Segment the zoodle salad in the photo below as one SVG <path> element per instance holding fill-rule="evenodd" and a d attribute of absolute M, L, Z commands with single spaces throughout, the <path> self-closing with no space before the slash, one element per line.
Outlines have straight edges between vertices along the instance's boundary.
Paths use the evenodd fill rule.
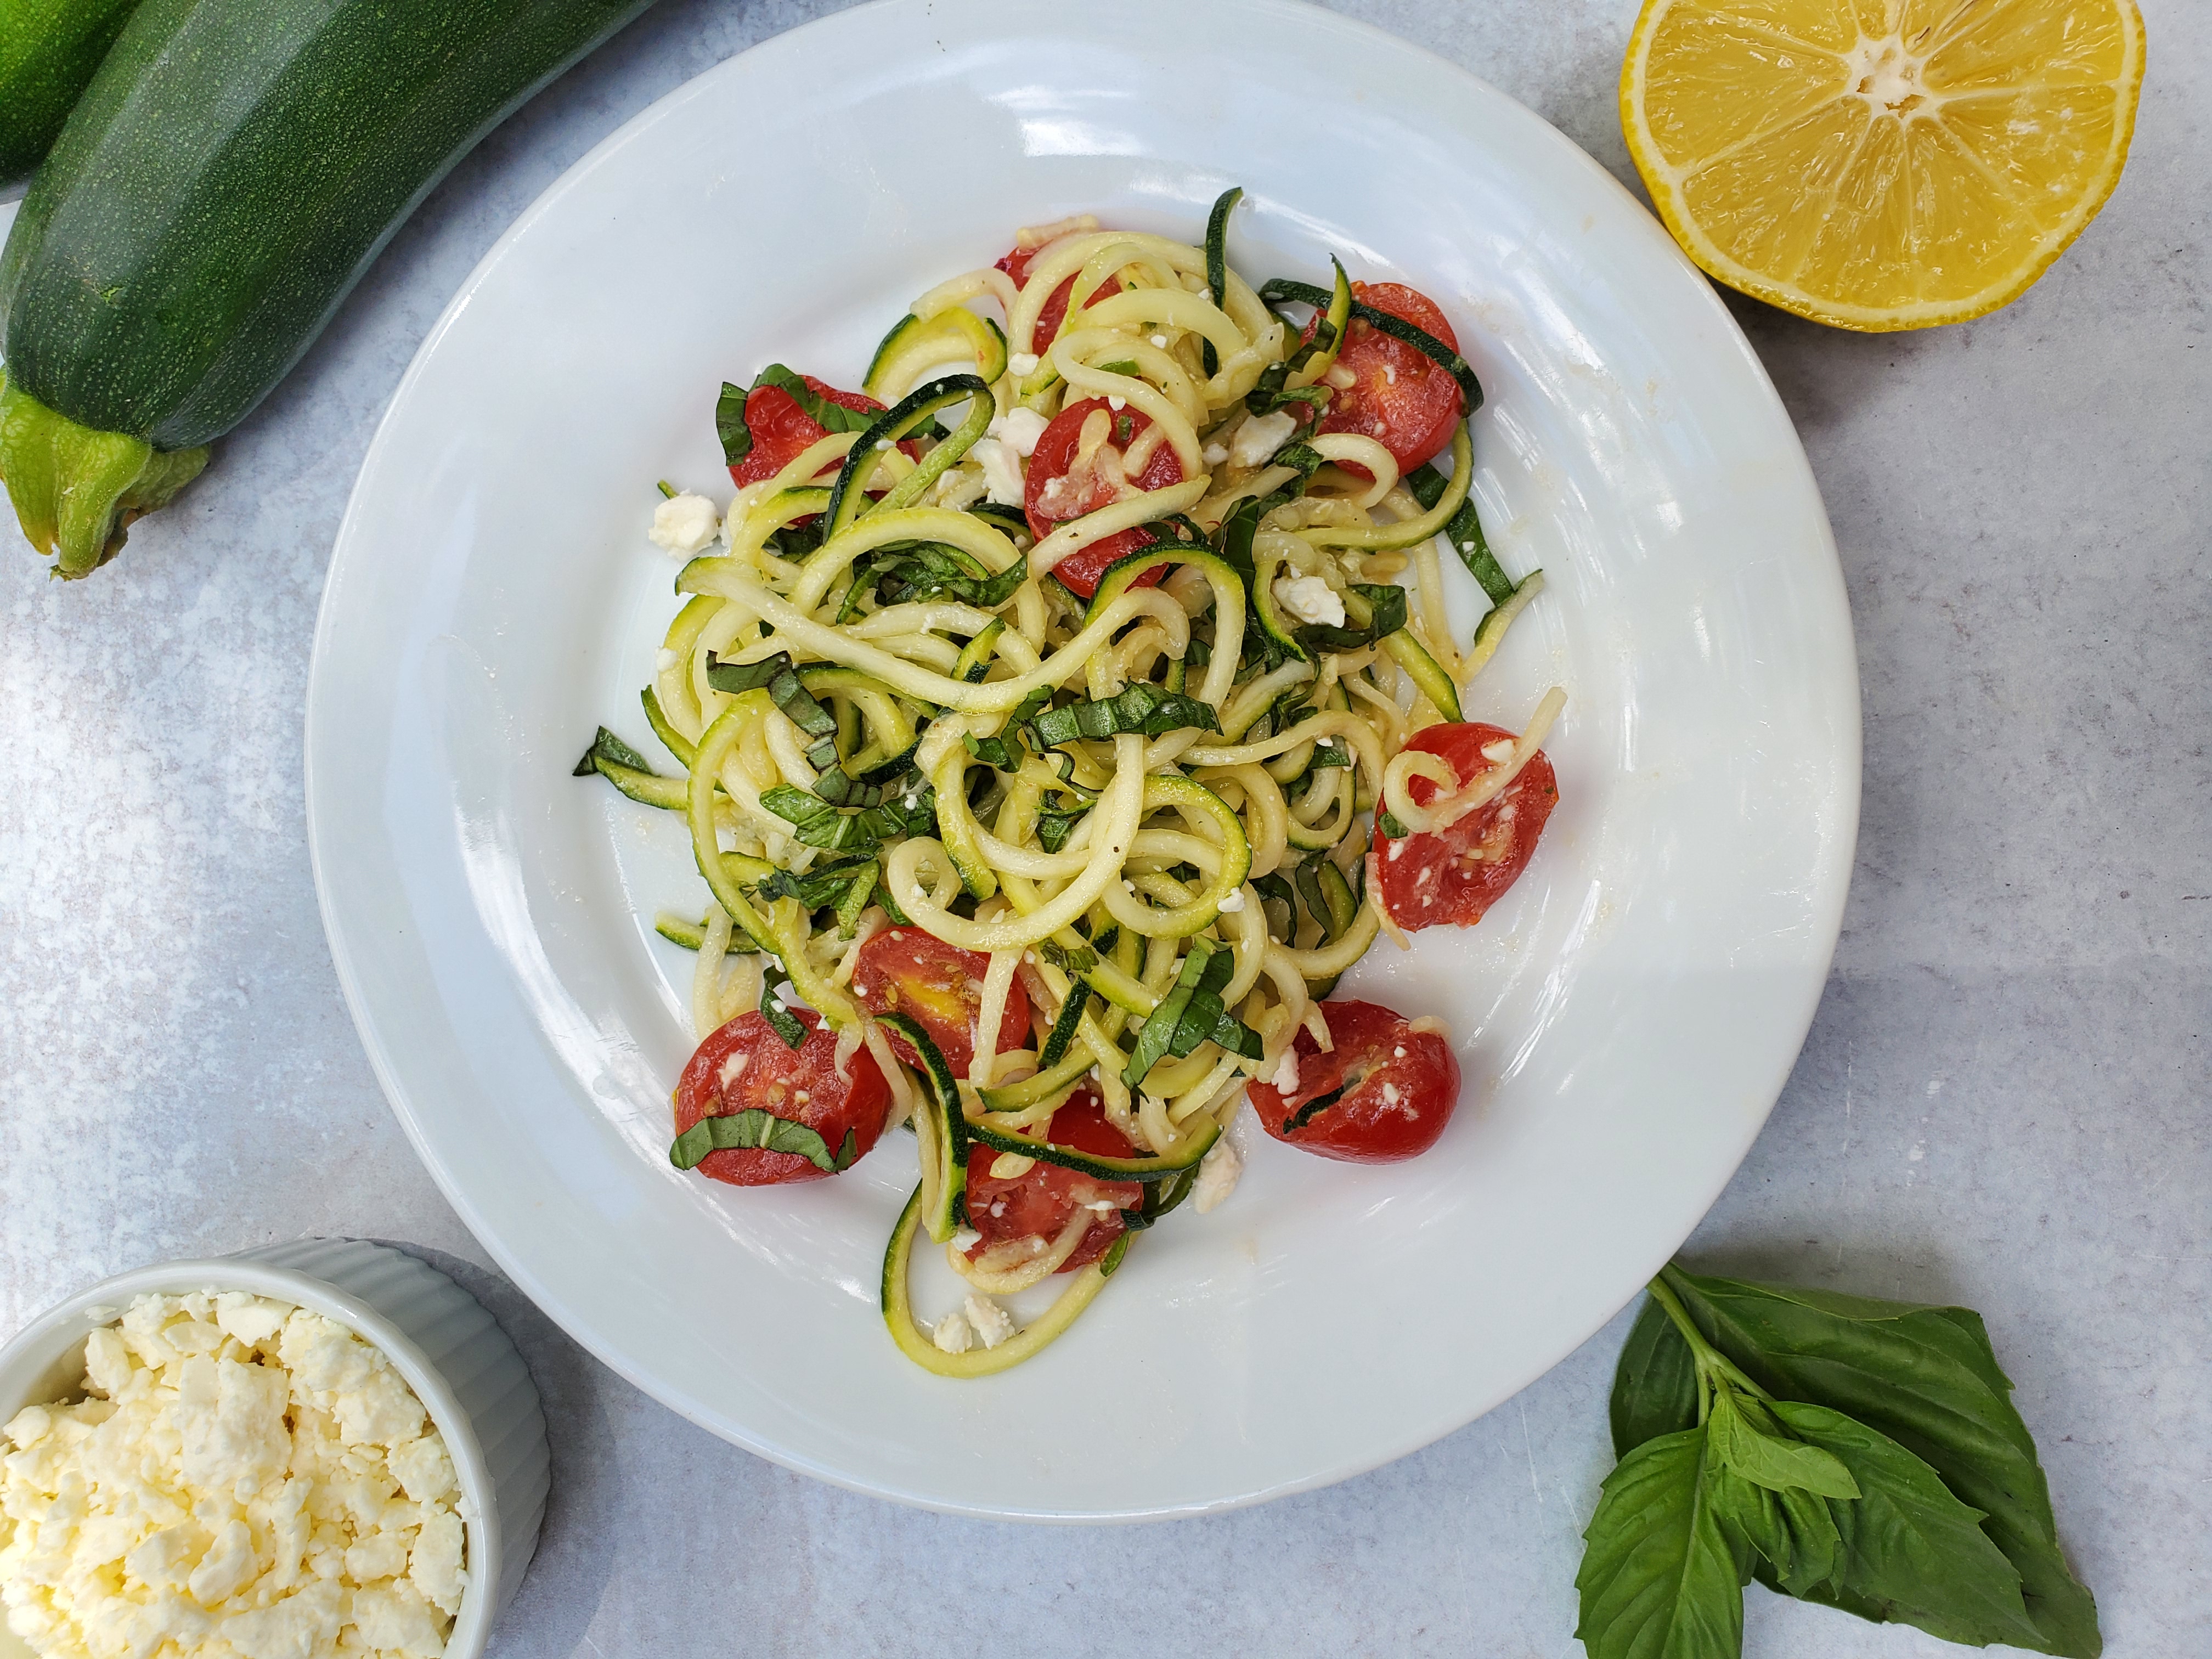
<path fill-rule="evenodd" d="M 846 1170 L 896 1124 L 915 1131 L 921 1176 L 885 1250 L 881 1308 L 897 1346 L 932 1372 L 968 1377 L 1005 1370 L 1051 1343 L 1097 1295 L 1136 1238 L 1183 1204 L 1210 1210 L 1242 1168 L 1224 1128 L 1248 1099 L 1266 1134 L 1320 1157 L 1370 1163 L 1413 1157 L 1437 1142 L 1457 1101 L 1459 1070 L 1441 1022 L 1329 994 L 1379 934 L 1474 924 L 1527 866 L 1558 793 L 1541 743 L 1565 697 L 1555 688 L 1514 729 L 1467 718 L 1464 696 L 1542 577 L 1510 578 L 1487 548 L 1468 493 L 1477 383 L 1437 306 L 1399 283 L 1245 282 L 1224 259 L 1234 189 L 1215 204 L 1203 246 L 1103 228 L 1090 215 L 1020 232 L 1006 257 L 932 288 L 886 335 L 856 393 L 772 364 L 746 388 L 724 384 L 715 420 L 736 493 L 726 509 L 663 484 L 653 538 L 689 559 L 643 714 L 681 770 L 665 773 L 605 727 L 577 769 L 684 820 L 710 898 L 702 917 L 661 914 L 658 931 L 696 954 L 691 1002 L 699 1044 L 675 1089 L 674 1164 L 739 1187 L 822 1179 Z M 924 1324 L 911 1304 L 909 1263 L 924 1235 L 968 1283 L 964 1305 Z M 1492 605 L 1463 650 L 1445 622 L 1443 547 L 1474 573 Z M 1069 1274 L 1050 1310 L 1023 1328 L 997 1297 Z"/>

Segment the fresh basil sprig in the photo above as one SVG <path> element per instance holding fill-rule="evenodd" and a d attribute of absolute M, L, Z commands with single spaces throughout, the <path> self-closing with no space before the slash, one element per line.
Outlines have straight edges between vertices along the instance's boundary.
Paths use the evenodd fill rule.
<path fill-rule="evenodd" d="M 2069 1659 L 2093 1659 L 2102 1650 L 2093 1598 L 2065 1565 L 2036 1451 L 1978 1316 L 1965 1309 L 1922 1306 L 1691 1274 L 1673 1265 L 1662 1270 L 1621 1354 L 1610 1412 L 1620 1463 L 1604 1484 L 1579 1574 L 1580 1636 L 1591 1659 L 1738 1659 L 1742 1639 L 1741 1587 L 1753 1577 L 1780 1592 L 1972 1645 L 2000 1642 Z"/>
<path fill-rule="evenodd" d="M 805 1124 L 775 1116 L 763 1109 L 750 1108 L 736 1113 L 703 1117 L 674 1139 L 670 1153 L 670 1162 L 680 1170 L 692 1170 L 712 1152 L 727 1150 L 763 1150 L 799 1155 L 826 1173 L 837 1173 L 848 1167 L 857 1155 L 856 1133 L 849 1128 L 842 1144 L 834 1155 L 819 1133 Z"/>

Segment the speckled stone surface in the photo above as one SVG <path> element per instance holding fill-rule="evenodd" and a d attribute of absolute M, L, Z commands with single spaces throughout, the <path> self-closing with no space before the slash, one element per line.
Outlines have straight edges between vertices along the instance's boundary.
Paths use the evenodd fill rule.
<path fill-rule="evenodd" d="M 1428 1450 L 1336 1488 L 1220 1519 L 1137 1528 L 1047 1530 L 945 1520 L 830 1490 L 732 1449 L 652 1403 L 582 1354 L 495 1275 L 405 1146 L 356 1042 L 319 931 L 301 818 L 301 700 L 322 573 L 353 477 L 390 391 L 446 300 L 510 219 L 599 137 L 694 73 L 829 6 L 669 0 L 488 141 L 401 233 L 324 339 L 180 505 L 139 527 L 125 559 L 88 583 L 49 584 L 7 525 L 0 543 L 0 1335 L 98 1274 L 316 1231 L 405 1241 L 458 1270 L 510 1324 L 546 1393 L 556 1480 L 538 1562 L 494 1645 L 503 1656 L 827 1653 L 1569 1656 L 1577 1540 L 1607 1464 L 1603 1403 L 1625 1317 L 1517 1398 Z M 1756 1149 L 1688 1247 L 1697 1262 L 1864 1292 L 1981 1308 L 2041 1445 L 2065 1540 L 2101 1605 L 2111 1659 L 2202 1659 L 2212 1651 L 2212 1126 L 2205 1081 L 2212 991 L 2206 523 L 2212 471 L 2212 366 L 2205 357 L 2212 13 L 2191 0 L 2148 0 L 2151 59 L 2132 162 L 2108 209 L 2035 290 L 1984 321 L 1918 336 L 1851 337 L 1735 304 L 1803 434 L 1842 547 L 1863 662 L 1867 763 L 1858 864 L 1835 972 L 1802 1058 Z M 1632 0 L 1362 0 L 1348 9 L 1461 62 L 1540 111 L 1632 184 L 1613 103 Z M 1771 1659 L 1893 1659 L 1955 1650 L 1753 1592 L 1745 1650 Z"/>

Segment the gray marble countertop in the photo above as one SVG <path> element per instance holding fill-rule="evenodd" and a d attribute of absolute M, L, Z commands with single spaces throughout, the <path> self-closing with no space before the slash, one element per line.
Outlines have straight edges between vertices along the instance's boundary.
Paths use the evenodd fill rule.
<path fill-rule="evenodd" d="M 503 1282 L 421 1170 L 380 1097 L 342 1003 L 318 921 L 301 822 L 301 720 L 313 618 L 333 534 L 375 422 L 430 322 L 501 228 L 562 170 L 622 122 L 709 64 L 831 6 L 782 0 L 667 0 L 496 133 L 429 198 L 288 383 L 226 444 L 219 465 L 93 581 L 50 584 L 7 521 L 0 553 L 0 1337 L 89 1279 L 149 1261 L 319 1232 L 404 1241 L 462 1273 L 518 1336 L 547 1396 L 556 1478 L 541 1552 L 494 1645 L 502 1656 L 965 1653 L 1571 1656 L 1577 1541 L 1608 1465 L 1604 1401 L 1625 1316 L 1514 1400 L 1421 1453 L 1337 1487 L 1218 1519 L 1124 1528 L 1042 1529 L 940 1518 L 834 1490 L 750 1457 L 662 1409 L 588 1358 Z M 1832 976 L 1802 1056 L 1755 1149 L 1686 1249 L 1693 1263 L 1984 1311 L 2048 1468 L 2063 1536 L 2100 1604 L 2111 1659 L 2201 1659 L 2212 1650 L 2212 1126 L 2205 1085 L 2212 1005 L 2212 681 L 2204 523 L 2212 514 L 2212 362 L 2206 360 L 2212 12 L 2190 0 L 2147 0 L 2151 54 L 2132 160 L 2108 208 L 2037 288 L 1993 318 L 1919 335 L 1851 336 L 1735 303 L 1804 438 L 1839 541 L 1862 654 L 1867 770 L 1856 872 Z M 1356 0 L 1352 10 L 1471 68 L 1553 121 L 1632 186 L 1613 99 L 1634 0 Z M 1895 1659 L 1958 1651 L 1903 1627 L 1877 1627 L 1752 1591 L 1748 1655 Z"/>

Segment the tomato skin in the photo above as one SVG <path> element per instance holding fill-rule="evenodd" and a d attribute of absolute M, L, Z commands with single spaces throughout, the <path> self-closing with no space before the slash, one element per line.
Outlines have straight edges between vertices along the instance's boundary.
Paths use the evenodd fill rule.
<path fill-rule="evenodd" d="M 1352 387 L 1335 390 L 1316 431 L 1324 434 L 1348 433 L 1374 438 L 1392 453 L 1403 476 L 1448 449 L 1465 406 L 1462 393 L 1449 373 L 1422 352 L 1354 317 L 1335 363 L 1357 377 Z M 1352 283 L 1355 300 L 1418 326 L 1456 351 L 1456 337 L 1441 310 L 1419 291 L 1399 283 Z M 1365 480 L 1372 475 L 1358 465 L 1340 463 L 1346 471 Z"/>
<path fill-rule="evenodd" d="M 757 1107 L 815 1129 L 835 1156 L 848 1131 L 855 1137 L 855 1161 L 871 1149 L 882 1132 L 890 1098 L 889 1087 L 865 1047 L 850 1055 L 842 1078 L 836 1066 L 836 1040 L 811 1010 L 793 1009 L 809 1035 L 799 1050 L 791 1050 L 759 1012 L 746 1012 L 708 1035 L 687 1064 L 675 1094 L 676 1126 L 680 1135 L 705 1116 L 727 1115 Z M 711 1152 L 697 1166 L 700 1172 L 730 1185 L 755 1186 L 819 1180 L 830 1174 L 799 1154 L 748 1148 Z M 742 1055 L 738 1074 L 725 1085 L 721 1073 Z"/>
<path fill-rule="evenodd" d="M 967 1195 L 969 1224 L 982 1237 L 968 1253 L 971 1261 L 994 1244 L 1030 1237 L 1055 1237 L 1079 1203 L 1110 1202 L 1115 1210 L 1097 1216 L 1073 1254 L 1055 1271 L 1071 1273 L 1099 1259 L 1126 1229 L 1119 1211 L 1140 1206 L 1144 1195 L 1142 1182 L 1098 1182 L 1075 1171 L 1039 1161 L 1021 1176 L 999 1180 L 988 1173 L 1000 1153 L 980 1145 L 970 1149 Z M 1085 1089 L 1054 1112 L 1048 1134 L 1054 1142 L 1100 1156 L 1128 1158 L 1139 1152 L 1107 1120 L 1097 1096 Z"/>
<path fill-rule="evenodd" d="M 753 439 L 752 447 L 741 460 L 728 469 L 734 483 L 741 487 L 772 477 L 816 441 L 827 435 L 827 429 L 809 416 L 791 394 L 779 387 L 763 385 L 748 392 L 744 416 Z M 842 391 L 806 374 L 800 377 L 808 388 L 830 403 L 857 412 L 882 413 L 885 406 L 862 393 Z M 899 446 L 912 459 L 919 459 L 919 445 L 908 441 Z"/>
<path fill-rule="evenodd" d="M 1301 1029 L 1295 1042 L 1299 1067 L 1297 1087 L 1285 1095 L 1262 1080 L 1248 1085 L 1248 1096 L 1267 1133 L 1279 1140 L 1329 1158 L 1354 1163 L 1391 1163 L 1414 1157 L 1437 1143 L 1457 1105 L 1461 1077 L 1456 1058 L 1441 1032 L 1418 1030 L 1386 1006 L 1347 1000 L 1321 1004 L 1335 1047 L 1324 1054 L 1310 1031 Z M 1340 1087 L 1343 1097 L 1288 1133 L 1285 1122 L 1306 1103 Z"/>
<path fill-rule="evenodd" d="M 972 1065 L 983 980 L 989 965 L 989 956 L 954 946 L 915 927 L 886 928 L 864 942 L 855 959 L 852 988 L 863 1006 L 872 1014 L 902 1012 L 920 1023 L 943 1054 L 956 1079 L 966 1079 Z M 1030 1000 L 1018 975 L 1008 990 L 997 1047 L 1001 1053 L 1027 1047 L 1031 1038 Z M 885 1033 L 894 1053 L 906 1064 L 920 1068 L 920 1059 L 906 1039 L 888 1029 Z"/>
<path fill-rule="evenodd" d="M 1059 524 L 1110 504 L 1113 495 L 1096 488 L 1070 511 L 1048 513 L 1042 501 L 1048 483 L 1067 473 L 1078 449 L 1084 422 L 1093 410 L 1106 410 L 1117 422 L 1115 447 L 1122 450 L 1152 425 L 1149 417 L 1133 408 L 1115 412 L 1104 398 L 1087 398 L 1066 406 L 1040 435 L 1030 461 L 1025 493 L 1025 512 L 1033 534 L 1041 539 Z M 1132 527 L 1079 550 L 1054 565 L 1052 574 L 1081 599 L 1092 598 L 1106 569 L 1116 561 L 1148 545 L 1153 538 L 1143 530 Z M 1142 491 L 1158 490 L 1184 480 L 1181 462 L 1170 446 L 1162 441 L 1131 483 Z M 1151 586 L 1163 579 L 1167 568 L 1163 564 L 1143 572 L 1132 586 Z"/>
<path fill-rule="evenodd" d="M 1030 342 L 1025 346 L 1014 348 L 1041 356 L 1056 337 L 1072 299 L 1075 276 L 1073 273 L 1048 297 L 1033 327 Z M 995 268 L 1008 274 L 1018 289 L 1026 283 L 1030 267 L 1041 250 L 1015 248 L 997 262 Z M 1121 291 L 1117 279 L 1109 276 L 1093 294 L 1093 301 L 1111 296 Z"/>
<path fill-rule="evenodd" d="M 1540 750 L 1494 800 L 1437 833 L 1418 833 L 1394 840 L 1382 833 L 1377 814 L 1376 844 L 1371 857 L 1383 908 L 1401 929 L 1409 932 L 1436 925 L 1474 926 L 1517 879 L 1528 866 L 1558 798 L 1556 776 L 1549 759 Z M 1405 747 L 1441 756 L 1452 764 L 1463 787 L 1494 765 L 1480 752 L 1486 745 L 1515 740 L 1516 733 L 1485 722 L 1432 725 L 1410 736 Z M 1408 782 L 1408 792 L 1418 805 L 1426 805 L 1438 793 L 1437 783 L 1418 776 Z"/>

